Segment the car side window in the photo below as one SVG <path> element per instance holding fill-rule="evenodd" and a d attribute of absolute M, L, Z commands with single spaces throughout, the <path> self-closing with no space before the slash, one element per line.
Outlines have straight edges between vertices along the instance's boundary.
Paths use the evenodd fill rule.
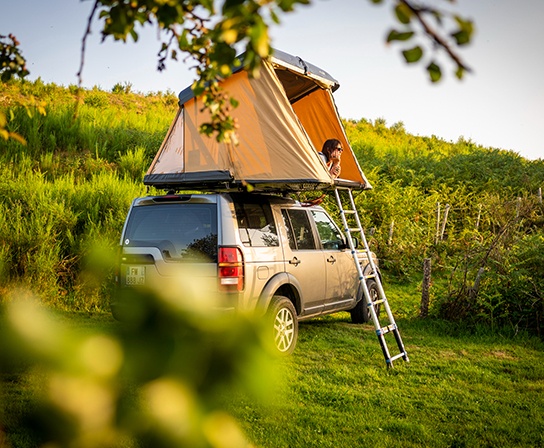
<path fill-rule="evenodd" d="M 290 248 L 293 250 L 312 250 L 316 249 L 316 244 L 312 230 L 310 221 L 306 210 L 287 209 L 283 209 L 282 214 L 287 232 Z"/>
<path fill-rule="evenodd" d="M 317 229 L 323 248 L 327 250 L 342 250 L 345 246 L 344 239 L 340 231 L 336 225 L 325 212 L 318 210 L 311 210 L 311 212 L 314 217 Z"/>
<path fill-rule="evenodd" d="M 279 242 L 276 228 L 271 210 L 269 204 L 255 203 L 250 203 L 236 202 L 235 206 L 240 238 L 245 246 L 258 247 L 267 247 L 278 246 Z"/>

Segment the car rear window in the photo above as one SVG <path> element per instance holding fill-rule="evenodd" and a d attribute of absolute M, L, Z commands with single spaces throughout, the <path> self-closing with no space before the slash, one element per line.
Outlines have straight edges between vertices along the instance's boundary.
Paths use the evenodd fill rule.
<path fill-rule="evenodd" d="M 149 206 L 142 206 L 133 208 L 128 221 L 123 243 L 125 246 L 140 247 L 159 247 L 165 261 L 217 262 L 217 210 L 215 204 L 164 204 Z"/>

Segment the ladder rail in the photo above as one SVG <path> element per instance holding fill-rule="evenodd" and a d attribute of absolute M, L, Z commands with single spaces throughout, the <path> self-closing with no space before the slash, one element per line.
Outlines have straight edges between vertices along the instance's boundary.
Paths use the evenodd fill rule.
<path fill-rule="evenodd" d="M 339 187 L 335 187 L 335 191 L 336 201 L 339 209 L 344 230 L 356 267 L 359 278 L 359 284 L 362 289 L 366 305 L 367 306 L 377 334 L 387 366 L 392 368 L 394 360 L 401 358 L 409 362 L 408 356 L 393 315 L 386 297 L 376 264 L 373 257 L 360 220 L 352 193 L 351 188 L 345 188 L 349 199 L 350 208 L 346 210 L 344 206 Z M 355 246 L 351 232 L 358 232 L 363 244 L 363 252 L 370 267 L 371 275 L 364 275 L 360 253 Z M 391 356 L 385 337 L 388 332 L 393 332 L 399 350 L 398 354 Z M 389 324 L 382 328 L 375 306 L 383 303 Z M 378 299 L 374 301 L 371 295 L 366 280 L 373 277 L 378 291 Z M 356 227 L 350 227 L 347 216 L 350 215 L 355 219 Z"/>

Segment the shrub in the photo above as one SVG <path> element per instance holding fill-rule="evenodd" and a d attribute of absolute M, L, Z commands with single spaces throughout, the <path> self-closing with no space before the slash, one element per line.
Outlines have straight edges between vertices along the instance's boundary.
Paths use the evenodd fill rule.
<path fill-rule="evenodd" d="M 109 100 L 107 95 L 105 92 L 97 91 L 93 91 L 87 94 L 86 93 L 84 100 L 84 104 L 92 107 L 101 109 L 107 107 L 109 104 Z"/>
<path fill-rule="evenodd" d="M 146 155 L 146 151 L 144 147 L 140 146 L 132 150 L 128 150 L 125 154 L 120 155 L 118 164 L 120 173 L 135 181 L 141 181 L 150 163 L 149 159 Z"/>

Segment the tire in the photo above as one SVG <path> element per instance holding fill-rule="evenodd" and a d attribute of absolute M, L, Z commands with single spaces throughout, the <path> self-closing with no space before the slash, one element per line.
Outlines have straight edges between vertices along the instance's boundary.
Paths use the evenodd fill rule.
<path fill-rule="evenodd" d="M 292 354 L 296 345 L 298 337 L 298 323 L 297 314 L 293 304 L 287 297 L 281 296 L 273 296 L 267 312 L 267 325 L 269 326 L 273 352 L 278 355 L 285 356 Z"/>
<path fill-rule="evenodd" d="M 350 311 L 351 317 L 352 322 L 357 324 L 368 323 L 371 319 L 371 314 L 367 305 L 363 290 L 361 288 L 359 293 L 361 297 L 356 306 Z M 367 282 L 367 286 L 370 295 L 373 301 L 379 298 L 379 292 L 377 284 L 374 279 L 369 279 Z M 380 306 L 379 304 L 374 307 L 378 316 L 379 316 L 380 312 Z"/>

